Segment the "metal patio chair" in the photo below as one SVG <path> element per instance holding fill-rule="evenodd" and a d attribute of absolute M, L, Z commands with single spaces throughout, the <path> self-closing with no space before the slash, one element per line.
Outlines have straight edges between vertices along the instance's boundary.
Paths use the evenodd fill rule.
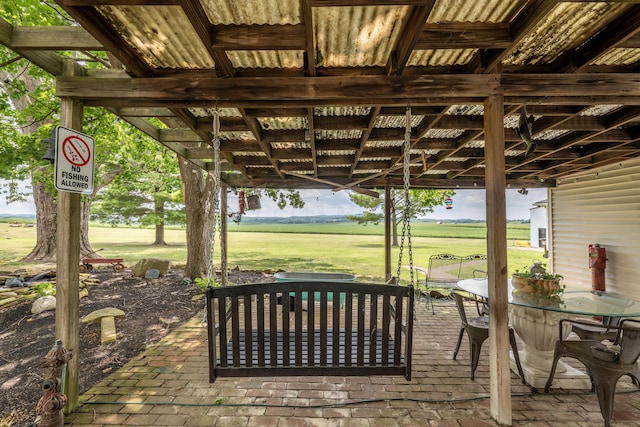
<path fill-rule="evenodd" d="M 550 375 L 545 386 L 545 392 L 548 392 L 552 384 L 558 360 L 562 357 L 569 357 L 577 359 L 585 366 L 591 379 L 592 387 L 597 395 L 605 427 L 610 427 L 613 410 L 616 385 L 622 375 L 628 375 L 636 385 L 640 384 L 640 371 L 637 364 L 637 360 L 640 355 L 640 321 L 632 319 L 623 319 L 618 326 L 610 326 L 617 331 L 613 346 L 608 346 L 597 340 L 569 340 L 559 339 L 556 344 Z M 567 322 L 573 324 L 587 324 L 591 323 L 576 320 L 562 319 L 559 324 L 561 338 L 564 326 Z"/>
<path fill-rule="evenodd" d="M 465 332 L 466 331 L 469 338 L 471 366 L 471 379 L 474 380 L 475 373 L 478 363 L 482 345 L 489 337 L 489 316 L 481 316 L 467 317 L 464 304 L 465 300 L 475 301 L 475 300 L 464 296 L 458 291 L 454 290 L 452 293 L 462 323 L 456 347 L 454 351 L 453 358 L 455 361 Z M 520 362 L 513 328 L 509 327 L 509 338 L 516 365 L 523 384 L 526 383 Z"/>

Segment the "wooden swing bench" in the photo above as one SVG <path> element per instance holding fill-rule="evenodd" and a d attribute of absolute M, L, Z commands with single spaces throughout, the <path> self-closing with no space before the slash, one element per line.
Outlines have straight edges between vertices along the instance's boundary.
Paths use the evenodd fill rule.
<path fill-rule="evenodd" d="M 321 375 L 342 376 L 365 375 L 403 375 L 407 380 L 411 380 L 411 360 L 414 292 L 412 287 L 373 284 L 313 281 L 301 282 L 279 282 L 206 288 L 210 383 L 218 377 L 311 376 Z"/>

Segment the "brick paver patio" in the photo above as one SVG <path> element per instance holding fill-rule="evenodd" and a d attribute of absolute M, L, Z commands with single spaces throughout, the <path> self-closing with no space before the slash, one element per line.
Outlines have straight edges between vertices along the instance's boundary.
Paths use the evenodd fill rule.
<path fill-rule="evenodd" d="M 417 316 L 414 333 L 413 378 L 409 383 L 402 377 L 304 377 L 220 378 L 213 384 L 208 383 L 208 362 L 205 325 L 201 314 L 195 317 L 83 395 L 81 399 L 82 405 L 65 419 L 66 424 L 85 427 L 108 426 L 261 426 L 296 427 L 319 426 L 358 427 L 424 426 L 497 426 L 490 416 L 488 357 L 488 342 L 483 348 L 475 382 L 469 378 L 469 353 L 466 337 L 456 361 L 451 358 L 459 330 L 459 318 L 452 301 L 437 300 L 435 316 L 420 303 L 416 305 Z M 555 426 L 570 427 L 603 425 L 596 396 L 587 390 L 581 392 L 557 390 L 550 394 L 535 394 L 512 373 L 513 426 Z M 613 418 L 613 425 L 640 426 L 640 394 L 627 378 L 620 380 Z"/>

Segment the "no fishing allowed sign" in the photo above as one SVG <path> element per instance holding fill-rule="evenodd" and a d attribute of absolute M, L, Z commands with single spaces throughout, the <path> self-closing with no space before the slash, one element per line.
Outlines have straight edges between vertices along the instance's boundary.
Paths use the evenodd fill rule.
<path fill-rule="evenodd" d="M 55 186 L 58 190 L 86 194 L 92 194 L 94 185 L 94 150 L 95 146 L 93 138 L 85 134 L 61 126 L 57 126 L 55 132 L 56 149 L 55 160 Z"/>

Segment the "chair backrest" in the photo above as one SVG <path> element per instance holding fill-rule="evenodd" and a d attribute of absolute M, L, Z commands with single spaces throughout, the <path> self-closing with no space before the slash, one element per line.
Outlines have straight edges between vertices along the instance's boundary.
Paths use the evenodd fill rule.
<path fill-rule="evenodd" d="M 465 310 L 464 304 L 464 300 L 465 298 L 457 291 L 452 291 L 451 294 L 453 295 L 455 303 L 463 325 L 467 325 L 468 323 Z"/>
<path fill-rule="evenodd" d="M 636 362 L 640 355 L 640 321 L 632 319 L 624 319 L 620 324 L 620 328 L 615 342 L 620 345 L 620 363 L 625 364 L 632 364 Z"/>

